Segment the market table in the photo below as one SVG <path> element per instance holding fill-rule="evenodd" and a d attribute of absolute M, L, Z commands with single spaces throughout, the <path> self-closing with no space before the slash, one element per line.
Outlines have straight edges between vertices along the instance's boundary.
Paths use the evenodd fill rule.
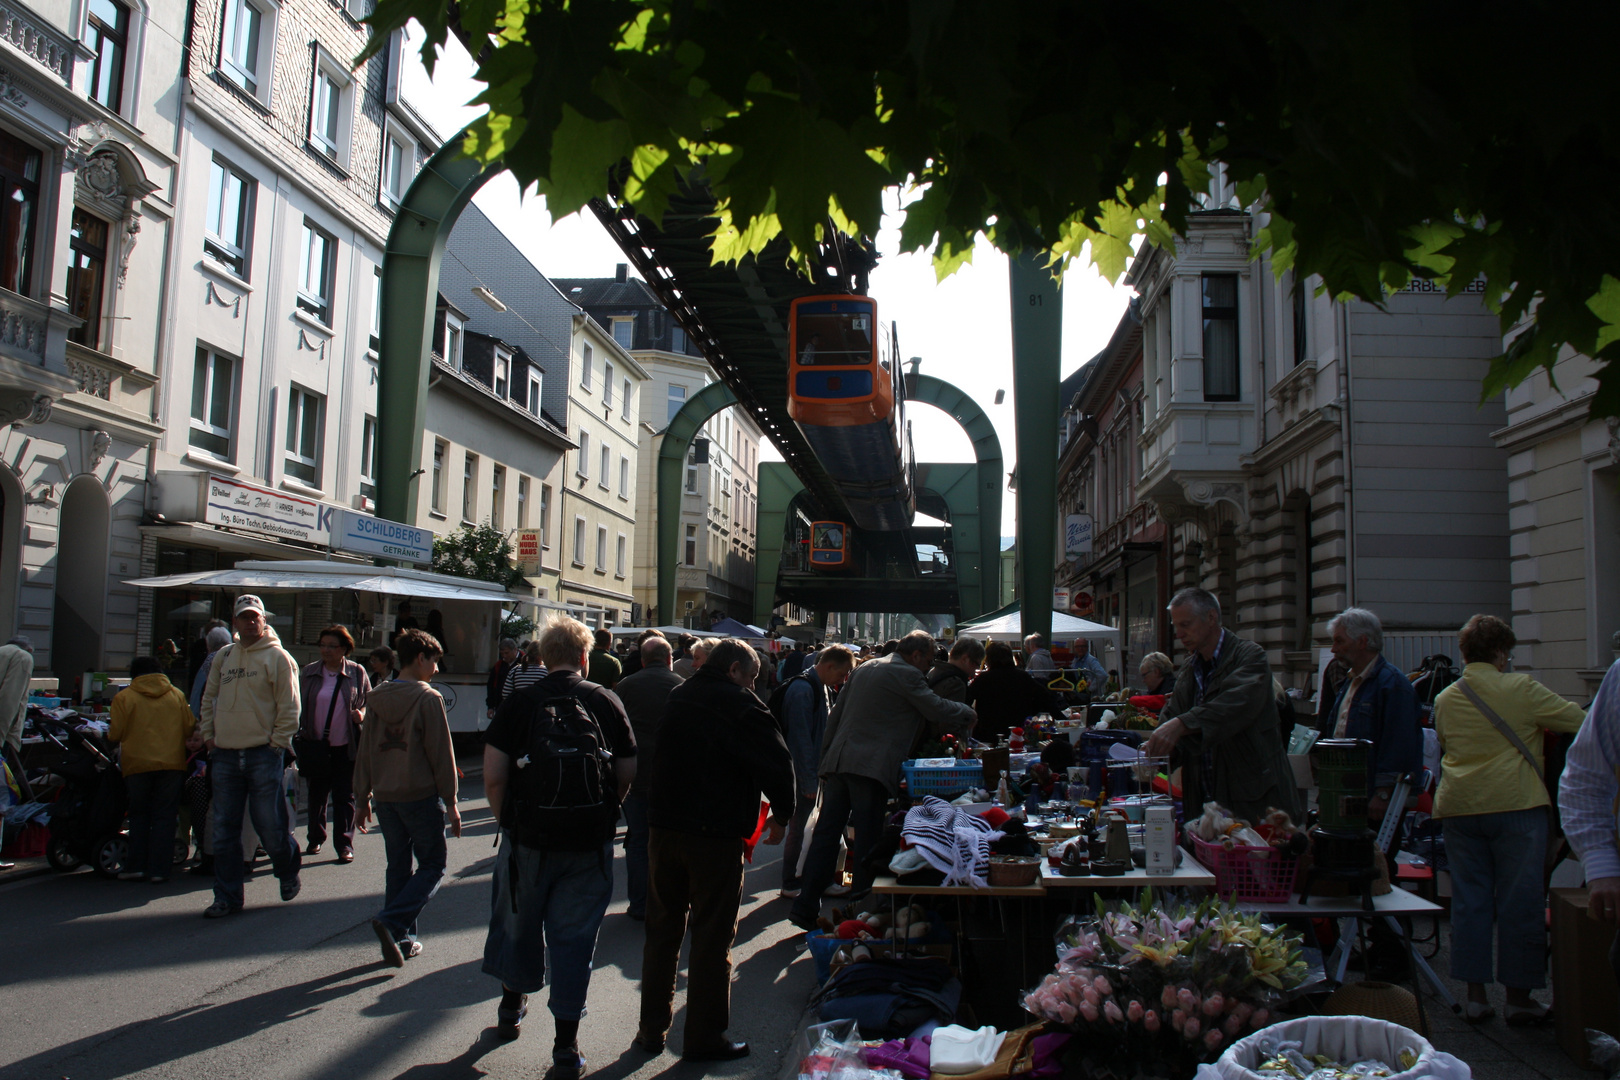
<path fill-rule="evenodd" d="M 1081 887 L 1093 889 L 1102 888 L 1121 888 L 1138 889 L 1143 886 L 1184 887 L 1200 886 L 1213 887 L 1216 881 L 1215 874 L 1182 849 L 1178 848 L 1179 864 L 1170 874 L 1149 874 L 1145 869 L 1134 866 L 1122 875 L 1095 875 L 1064 876 L 1057 868 L 1043 862 L 1041 873 L 1042 884 L 1050 891 Z"/>
<path fill-rule="evenodd" d="M 1031 885 L 997 887 L 901 885 L 894 876 L 876 877 L 872 889 L 873 894 L 905 897 L 908 904 L 919 899 L 953 897 L 957 899 L 957 920 L 959 927 L 965 927 L 961 901 L 963 897 L 984 897 L 997 899 L 1004 939 L 1007 927 L 1005 900 L 1040 901 L 1048 894 L 1039 879 Z M 1029 984 L 1026 941 L 1030 920 L 1027 906 L 1019 905 L 1019 948 L 1022 985 Z"/>
<path fill-rule="evenodd" d="M 1340 897 L 1312 896 L 1302 899 L 1296 895 L 1284 902 L 1262 903 L 1240 900 L 1237 905 L 1244 910 L 1295 918 L 1334 918 L 1340 926 L 1339 943 L 1324 965 L 1329 976 L 1336 982 L 1343 983 L 1350 952 L 1350 944 L 1359 928 L 1363 920 L 1381 918 L 1396 933 L 1406 950 L 1411 978 L 1420 1018 L 1424 1021 L 1420 973 L 1454 1012 L 1460 1014 L 1462 1007 L 1438 978 L 1428 963 L 1414 951 L 1407 928 L 1399 920 L 1415 915 L 1433 915 L 1442 912 L 1441 906 L 1404 889 L 1394 888 L 1388 894 L 1373 896 L 1373 911 L 1365 911 L 1360 893 Z M 1356 924 L 1352 929 L 1345 926 L 1352 921 Z"/>

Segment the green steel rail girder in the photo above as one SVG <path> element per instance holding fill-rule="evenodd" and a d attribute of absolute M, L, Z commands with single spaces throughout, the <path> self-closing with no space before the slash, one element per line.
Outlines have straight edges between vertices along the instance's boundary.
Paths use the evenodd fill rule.
<path fill-rule="evenodd" d="M 694 436 L 714 415 L 738 402 L 737 395 L 724 383 L 716 381 L 687 400 L 663 432 L 657 463 L 656 528 L 657 611 L 649 621 L 653 623 L 674 624 L 685 460 Z"/>
<path fill-rule="evenodd" d="M 421 456 L 440 265 L 446 243 L 459 216 L 476 191 L 502 168 L 485 166 L 461 154 L 463 132 L 445 142 L 416 175 L 403 200 L 390 231 L 384 256 L 381 292 L 377 445 L 378 517 L 412 524 L 416 520 Z"/>

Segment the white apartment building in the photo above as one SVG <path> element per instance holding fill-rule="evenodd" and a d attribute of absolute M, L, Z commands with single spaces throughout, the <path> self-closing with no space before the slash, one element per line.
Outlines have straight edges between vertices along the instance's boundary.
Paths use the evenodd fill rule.
<path fill-rule="evenodd" d="M 1591 419 L 1588 408 L 1596 388 L 1593 360 L 1567 350 L 1553 371 L 1558 390 L 1543 370 L 1507 393 L 1507 424 L 1492 434 L 1507 456 L 1514 631 L 1519 641 L 1514 668 L 1530 672 L 1555 691 L 1585 703 L 1620 650 L 1620 421 Z"/>
<path fill-rule="evenodd" d="M 83 672 L 126 666 L 136 649 L 137 591 L 121 582 L 138 574 L 151 444 L 161 430 L 152 398 L 167 330 L 164 314 L 172 300 L 162 273 L 175 219 L 175 129 L 185 12 L 174 4 L 157 9 L 116 0 L 91 0 L 34 7 L 8 3 L 0 51 L 0 217 L 0 423 L 4 423 L 0 495 L 0 638 L 23 632 L 35 643 L 36 675 L 56 675 L 66 691 Z"/>
<path fill-rule="evenodd" d="M 556 279 L 555 285 L 629 351 L 648 374 L 641 391 L 639 473 L 634 596 L 646 624 L 681 624 L 704 630 L 717 615 L 751 621 L 757 544 L 758 470 L 762 432 L 742 410 L 728 408 L 708 420 L 695 437 L 684 468 L 679 532 L 676 610 L 657 612 L 657 463 L 664 429 L 688 401 L 717 378 L 709 365 L 646 283 L 628 276 L 626 264 L 618 264 L 614 278 Z"/>
<path fill-rule="evenodd" d="M 242 559 L 308 558 L 327 541 L 332 507 L 370 509 L 374 497 L 379 266 L 394 210 L 437 138 L 398 95 L 398 48 L 351 72 L 348 65 L 367 40 L 361 0 L 345 5 L 319 0 L 201 0 L 188 6 L 183 100 L 173 253 L 164 285 L 172 300 L 164 333 L 153 517 L 142 527 L 141 576 L 227 568 Z M 300 659 L 312 657 L 319 629 L 333 618 L 360 627 L 365 646 L 382 639 L 369 611 L 343 609 L 351 600 L 320 593 L 265 596 L 277 632 Z M 220 600 L 218 592 L 178 590 L 143 591 L 141 639 L 151 648 L 170 640 L 186 652 Z"/>

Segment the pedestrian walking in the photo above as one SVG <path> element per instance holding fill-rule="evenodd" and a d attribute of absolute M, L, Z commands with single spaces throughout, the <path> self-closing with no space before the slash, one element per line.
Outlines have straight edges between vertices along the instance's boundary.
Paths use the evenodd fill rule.
<path fill-rule="evenodd" d="M 179 807 L 185 778 L 187 743 L 196 723 L 182 690 L 172 685 L 154 656 L 135 657 L 130 666 L 131 684 L 112 698 L 108 738 L 120 743 L 119 763 L 128 795 L 128 850 L 120 880 L 167 881 L 172 872 Z"/>
<path fill-rule="evenodd" d="M 529 995 L 551 982 L 549 1006 L 556 1026 L 549 1080 L 577 1080 L 586 1066 L 576 1040 L 585 1008 L 597 935 L 612 893 L 612 843 L 621 803 L 635 777 L 637 745 L 625 711 L 614 693 L 584 679 L 592 643 L 591 630 L 575 619 L 563 618 L 548 625 L 540 637 L 540 654 L 550 672 L 543 680 L 504 701 L 485 734 L 484 780 L 491 811 L 500 825 L 500 846 L 493 872 L 492 913 L 481 970 L 501 981 L 502 995 L 497 1014 L 499 1034 L 508 1040 L 519 1037 Z"/>
<path fill-rule="evenodd" d="M 773 697 L 773 704 L 780 700 L 778 715 L 793 760 L 798 796 L 793 817 L 787 826 L 783 854 L 783 874 L 779 898 L 795 899 L 801 891 L 800 864 L 809 821 L 816 804 L 819 783 L 818 768 L 832 696 L 842 688 L 854 667 L 853 653 L 841 647 L 821 651 L 815 664 L 788 680 Z"/>
<path fill-rule="evenodd" d="M 327 802 L 332 803 L 332 839 L 338 863 L 347 864 L 354 860 L 355 796 L 353 785 L 354 762 L 371 683 L 365 669 L 350 658 L 355 643 L 347 627 L 332 624 L 318 634 L 320 659 L 302 668 L 300 676 L 301 718 L 295 745 L 298 769 L 308 785 L 307 842 L 304 855 L 319 854 L 328 836 Z"/>
<path fill-rule="evenodd" d="M 538 639 L 524 644 L 518 661 L 508 673 L 503 691 L 503 702 L 547 677 L 548 671 L 541 657 L 541 644 Z"/>
<path fill-rule="evenodd" d="M 610 690 L 614 689 L 623 671 L 621 662 L 612 652 L 613 639 L 611 634 L 605 629 L 597 629 L 594 634 L 595 646 L 590 653 L 588 670 L 586 674 L 587 680 Z"/>
<path fill-rule="evenodd" d="M 625 851 L 628 902 L 627 916 L 640 922 L 646 919 L 649 831 L 647 801 L 647 775 L 656 754 L 658 735 L 670 693 L 684 681 L 672 671 L 671 644 L 661 636 L 644 640 L 640 648 L 642 660 L 639 670 L 621 680 L 615 691 L 627 713 L 637 744 L 638 778 L 625 797 L 623 809 L 626 824 Z"/>
<path fill-rule="evenodd" d="M 754 835 L 760 821 L 762 793 L 770 805 L 770 826 L 762 842 L 778 844 L 794 814 L 795 788 L 793 760 L 768 706 L 752 691 L 762 663 L 758 653 L 745 642 L 730 637 L 716 643 L 703 667 L 669 695 L 649 790 L 650 858 L 646 938 L 643 956 L 641 1018 L 635 1044 L 648 1053 L 662 1053 L 671 1022 L 681 947 L 690 926 L 686 1013 L 682 1057 L 689 1061 L 728 1061 L 748 1055 L 749 1045 L 728 1036 L 732 956 L 743 883 L 746 841 Z"/>
<path fill-rule="evenodd" d="M 1442 823 L 1452 885 L 1451 976 L 1468 984 L 1464 1018 L 1477 1024 L 1495 1016 L 1486 991 L 1492 980 L 1493 928 L 1497 950 L 1495 979 L 1506 987 L 1505 1020 L 1510 1026 L 1541 1024 L 1551 1012 L 1530 995 L 1546 985 L 1545 879 L 1550 805 L 1542 749 L 1544 732 L 1574 732 L 1581 726 L 1585 711 L 1527 675 L 1506 672 L 1517 637 L 1504 619 L 1476 614 L 1458 633 L 1464 667 L 1463 676 L 1435 698 L 1434 728 L 1444 754 L 1432 815 Z"/>
<path fill-rule="evenodd" d="M 367 721 L 359 733 L 359 749 L 354 762 L 354 789 L 358 807 L 355 822 L 363 828 L 371 818 L 374 799 L 376 819 L 383 835 L 387 860 L 384 906 L 372 920 L 386 962 L 397 968 L 423 950 L 417 935 L 417 918 L 440 886 L 446 867 L 446 821 L 453 836 L 460 837 L 462 825 L 457 800 L 457 771 L 444 697 L 429 685 L 437 673 L 443 645 L 421 630 L 406 630 L 397 638 L 402 678 L 374 688 L 367 699 Z"/>
<path fill-rule="evenodd" d="M 501 637 L 498 646 L 498 660 L 491 670 L 487 681 L 486 692 L 486 719 L 492 719 L 503 698 L 506 676 L 519 659 L 520 655 L 517 641 L 510 637 Z"/>
<path fill-rule="evenodd" d="M 293 900 L 300 892 L 300 854 L 290 835 L 288 806 L 283 785 L 284 760 L 299 723 L 300 703 L 297 666 L 265 619 L 264 605 L 257 595 L 243 594 L 234 601 L 232 621 L 237 638 L 214 657 L 205 687 L 198 729 L 208 748 L 214 812 L 215 900 L 203 914 L 214 919 L 239 911 L 244 904 L 242 826 L 244 812 L 250 817 L 277 876 L 283 901 Z"/>

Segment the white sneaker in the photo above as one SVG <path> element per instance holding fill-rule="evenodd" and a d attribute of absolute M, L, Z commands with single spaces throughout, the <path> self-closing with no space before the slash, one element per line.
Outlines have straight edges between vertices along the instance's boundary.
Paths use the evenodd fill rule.
<path fill-rule="evenodd" d="M 786 899 L 790 899 L 797 898 L 801 893 L 801 889 L 797 888 L 781 888 L 777 894 L 779 898 Z"/>

